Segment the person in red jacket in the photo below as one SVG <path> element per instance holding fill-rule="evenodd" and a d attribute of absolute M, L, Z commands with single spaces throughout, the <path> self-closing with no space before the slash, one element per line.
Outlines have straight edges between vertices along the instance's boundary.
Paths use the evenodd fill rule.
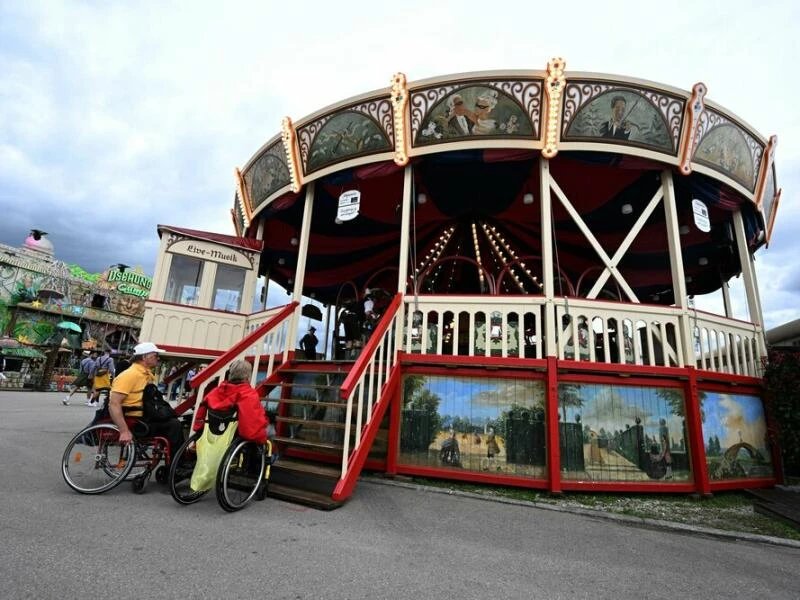
<path fill-rule="evenodd" d="M 198 408 L 193 430 L 200 431 L 204 424 L 207 407 L 213 410 L 225 411 L 236 408 L 238 413 L 238 435 L 243 439 L 264 445 L 267 440 L 267 429 L 269 422 L 256 390 L 249 383 L 252 373 L 252 366 L 247 360 L 237 360 L 232 363 L 228 372 L 228 378 L 211 391 Z"/>

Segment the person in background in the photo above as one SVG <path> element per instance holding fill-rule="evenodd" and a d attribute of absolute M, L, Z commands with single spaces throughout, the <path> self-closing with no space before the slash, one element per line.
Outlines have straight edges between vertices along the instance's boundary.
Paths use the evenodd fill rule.
<path fill-rule="evenodd" d="M 119 356 L 115 364 L 115 374 L 118 375 L 125 370 L 131 366 L 131 362 L 128 358 L 128 356 L 123 354 Z"/>
<path fill-rule="evenodd" d="M 102 408 L 100 401 L 100 396 L 101 392 L 108 392 L 111 387 L 111 381 L 115 374 L 115 365 L 108 349 L 105 349 L 100 357 L 96 358 L 95 365 L 92 396 L 86 405 L 97 409 Z"/>
<path fill-rule="evenodd" d="M 193 429 L 200 432 L 204 424 L 207 408 L 217 411 L 225 411 L 236 408 L 238 415 L 238 427 L 237 434 L 246 440 L 261 444 L 265 444 L 267 440 L 267 430 L 269 422 L 256 390 L 251 386 L 252 366 L 248 361 L 241 359 L 232 363 L 229 369 L 227 379 L 208 394 L 198 408 Z"/>
<path fill-rule="evenodd" d="M 306 359 L 311 360 L 316 360 L 317 356 L 316 349 L 318 343 L 318 339 L 315 335 L 316 327 L 310 326 L 307 332 L 300 342 L 301 349 L 303 350 Z"/>
<path fill-rule="evenodd" d="M 97 356 L 97 351 L 84 351 L 84 357 L 80 362 L 78 375 L 72 384 L 72 390 L 62 400 L 63 405 L 69 405 L 72 395 L 81 387 L 86 387 L 87 391 L 86 401 L 87 405 L 91 400 L 92 396 L 93 380 L 95 368 L 95 360 Z"/>

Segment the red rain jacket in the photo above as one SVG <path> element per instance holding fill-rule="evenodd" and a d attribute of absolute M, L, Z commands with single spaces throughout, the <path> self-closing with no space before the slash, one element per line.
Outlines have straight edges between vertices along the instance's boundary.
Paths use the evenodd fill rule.
<path fill-rule="evenodd" d="M 238 413 L 238 435 L 247 440 L 262 444 L 266 443 L 267 439 L 266 431 L 268 422 L 264 409 L 254 388 L 247 382 L 234 384 L 227 381 L 223 381 L 205 397 L 204 403 L 199 406 L 194 426 L 195 431 L 202 429 L 205 419 L 207 404 L 210 409 L 222 411 L 229 410 L 236 406 Z"/>

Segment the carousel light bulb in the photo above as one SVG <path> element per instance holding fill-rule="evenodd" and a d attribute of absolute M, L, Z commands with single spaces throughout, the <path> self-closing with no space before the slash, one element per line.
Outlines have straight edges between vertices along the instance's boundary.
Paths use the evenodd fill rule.
<path fill-rule="evenodd" d="M 419 193 L 417 197 L 417 201 L 419 205 L 424 205 L 427 201 L 427 197 L 425 193 Z"/>
<path fill-rule="evenodd" d="M 285 260 L 284 258 L 279 258 L 278 260 L 278 264 L 280 265 L 284 265 L 286 261 Z"/>
<path fill-rule="evenodd" d="M 698 260 L 698 264 L 702 266 L 704 266 L 708 264 L 708 259 L 705 257 L 700 257 Z"/>
<path fill-rule="evenodd" d="M 534 196 L 530 193 L 526 193 L 523 197 L 523 202 L 525 205 L 529 205 L 533 204 L 534 200 Z"/>
<path fill-rule="evenodd" d="M 679 227 L 679 231 L 680 235 L 685 235 L 689 233 L 689 228 L 687 225 L 683 225 Z"/>
<path fill-rule="evenodd" d="M 299 243 L 299 241 L 297 237 L 292 237 L 290 240 L 290 244 L 294 246 L 297 246 Z"/>
<path fill-rule="evenodd" d="M 627 204 L 622 205 L 621 210 L 622 214 L 627 215 L 631 214 L 633 212 L 633 208 L 631 204 Z"/>

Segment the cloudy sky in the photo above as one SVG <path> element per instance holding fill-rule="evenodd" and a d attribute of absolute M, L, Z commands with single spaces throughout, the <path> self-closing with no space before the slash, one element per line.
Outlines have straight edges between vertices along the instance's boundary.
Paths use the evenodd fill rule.
<path fill-rule="evenodd" d="M 639 77 L 689 90 L 699 80 L 708 86 L 707 98 L 727 108 L 764 135 L 779 135 L 776 162 L 782 202 L 770 248 L 757 253 L 757 268 L 767 327 L 800 317 L 800 235 L 800 210 L 795 197 L 800 186 L 800 127 L 796 105 L 800 90 L 796 74 L 800 53 L 794 32 L 800 24 L 798 2 L 717 2 L 532 2 L 528 0 L 486 4 L 442 1 L 368 2 L 278 2 L 132 1 L 128 2 L 0 0 L 0 242 L 17 247 L 33 227 L 48 231 L 58 258 L 96 273 L 117 262 L 139 265 L 152 274 L 157 250 L 157 223 L 230 233 L 234 167 L 242 167 L 266 140 L 278 133 L 283 115 L 296 119 L 350 96 L 388 86 L 392 74 L 402 70 L 411 81 L 437 75 L 492 69 L 544 69 L 549 57 L 565 57 L 568 71 L 591 71 Z"/>

